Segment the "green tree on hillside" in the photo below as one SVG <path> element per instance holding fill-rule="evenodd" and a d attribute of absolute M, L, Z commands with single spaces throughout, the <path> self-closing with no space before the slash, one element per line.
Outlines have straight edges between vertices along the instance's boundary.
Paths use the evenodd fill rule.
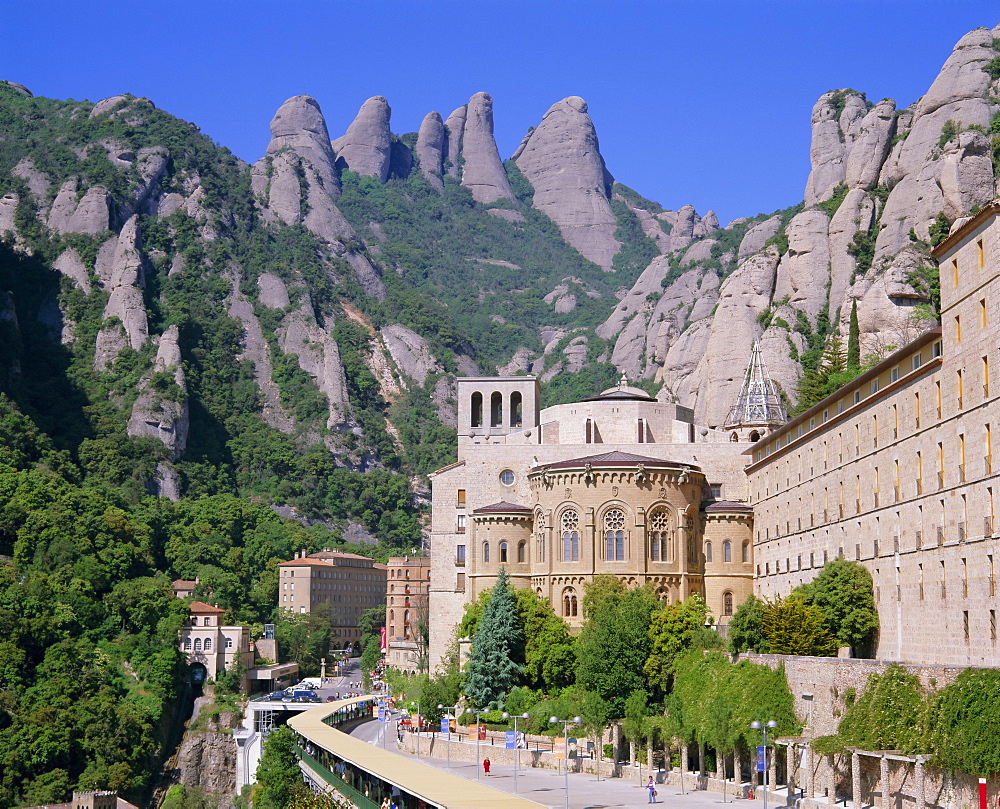
<path fill-rule="evenodd" d="M 268 736 L 256 772 L 257 787 L 253 794 L 253 809 L 286 809 L 303 786 L 302 776 L 295 753 L 293 731 L 285 725 L 273 730 Z"/>

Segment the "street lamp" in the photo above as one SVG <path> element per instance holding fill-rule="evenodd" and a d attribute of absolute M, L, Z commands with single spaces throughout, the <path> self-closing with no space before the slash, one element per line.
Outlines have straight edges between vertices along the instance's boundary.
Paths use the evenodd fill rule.
<path fill-rule="evenodd" d="M 568 784 L 569 741 L 568 728 L 568 724 L 579 724 L 581 721 L 581 717 L 577 716 L 572 719 L 565 720 L 561 720 L 553 715 L 548 722 L 553 723 L 564 724 L 564 809 L 569 809 Z"/>
<path fill-rule="evenodd" d="M 454 716 L 450 716 L 446 714 L 446 716 L 449 720 L 449 724 L 447 738 L 448 771 L 451 771 L 450 756 L 450 738 L 451 734 L 450 721 L 453 717 L 455 719 L 457 725 L 458 709 L 459 705 L 448 706 L 440 704 L 437 706 L 439 710 L 449 710 L 453 712 Z"/>
<path fill-rule="evenodd" d="M 768 728 L 773 729 L 777 727 L 777 722 L 773 720 L 768 720 L 765 725 L 755 720 L 750 725 L 752 729 L 763 731 L 763 762 L 764 784 L 764 801 L 763 808 L 767 809 L 768 775 L 767 736 Z M 758 770 L 760 770 L 761 761 L 758 758 Z"/>
<path fill-rule="evenodd" d="M 525 719 L 529 718 L 529 714 L 526 712 L 520 715 L 511 716 L 508 712 L 504 712 L 501 718 L 508 719 L 512 719 L 514 726 L 514 745 L 515 753 L 514 776 L 514 791 L 516 795 L 518 791 L 517 784 L 519 757 L 519 751 L 517 729 L 517 722 L 518 718 Z"/>
<path fill-rule="evenodd" d="M 489 712 L 489 709 L 479 709 L 471 711 L 476 715 L 476 764 L 477 780 L 481 780 L 480 769 L 480 761 L 479 757 L 480 753 L 480 718 L 481 714 Z"/>
<path fill-rule="evenodd" d="M 421 721 L 420 704 L 419 700 L 412 700 L 408 703 L 408 707 L 416 706 L 416 733 L 417 737 L 416 748 L 416 756 L 420 758 L 420 737 Z"/>

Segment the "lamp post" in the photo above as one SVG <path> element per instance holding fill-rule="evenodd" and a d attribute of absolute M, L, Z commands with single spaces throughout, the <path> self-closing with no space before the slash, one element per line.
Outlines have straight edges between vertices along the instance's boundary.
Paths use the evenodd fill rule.
<path fill-rule="evenodd" d="M 447 735 L 447 746 L 448 770 L 451 771 L 450 756 L 450 738 L 451 734 L 450 721 L 453 717 L 457 724 L 458 709 L 459 705 L 450 706 L 440 705 L 437 706 L 439 710 L 450 710 L 455 716 L 445 715 L 449 720 L 449 727 Z"/>
<path fill-rule="evenodd" d="M 516 795 L 518 791 L 517 784 L 519 758 L 519 751 L 517 729 L 517 721 L 519 718 L 526 719 L 530 717 L 526 712 L 520 715 L 511 716 L 508 712 L 504 712 L 501 718 L 508 719 L 512 719 L 514 726 L 514 745 L 515 753 L 514 776 L 514 791 Z"/>
<path fill-rule="evenodd" d="M 419 700 L 410 700 L 409 706 L 416 706 L 416 732 L 417 736 L 416 749 L 416 756 L 420 758 L 420 737 L 421 721 L 420 704 Z"/>
<path fill-rule="evenodd" d="M 763 796 L 764 802 L 764 809 L 767 809 L 768 775 L 767 734 L 768 729 L 773 729 L 777 727 L 777 723 L 773 720 L 769 720 L 764 724 L 755 720 L 750 725 L 752 729 L 758 730 L 762 730 L 763 736 L 763 762 L 764 784 L 764 792 Z M 760 761 L 758 758 L 758 770 L 760 770 Z"/>
<path fill-rule="evenodd" d="M 577 716 L 571 719 L 565 720 L 561 720 L 553 715 L 548 722 L 553 723 L 564 724 L 564 809 L 569 809 L 568 784 L 569 739 L 568 732 L 568 724 L 579 724 L 581 721 L 581 717 Z"/>
<path fill-rule="evenodd" d="M 476 715 L 476 763 L 477 780 L 481 780 L 480 770 L 481 764 L 479 757 L 480 753 L 480 718 L 481 714 L 489 712 L 489 709 L 479 709 L 471 711 Z"/>

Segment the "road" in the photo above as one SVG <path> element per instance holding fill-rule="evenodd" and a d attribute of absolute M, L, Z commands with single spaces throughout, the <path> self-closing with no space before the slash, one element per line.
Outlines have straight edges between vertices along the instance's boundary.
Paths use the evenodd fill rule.
<path fill-rule="evenodd" d="M 566 787 L 568 786 L 568 809 L 611 809 L 615 807 L 630 807 L 648 803 L 648 795 L 644 785 L 649 771 L 643 770 L 641 782 L 635 772 L 620 778 L 607 779 L 584 773 L 571 773 L 567 776 L 550 769 L 527 769 L 520 767 L 516 779 L 516 794 L 555 809 L 567 806 Z M 677 775 L 673 774 L 671 783 L 657 783 L 657 802 L 667 804 L 673 809 L 721 809 L 724 803 L 734 809 L 761 809 L 763 802 L 761 798 L 752 801 L 733 798 L 730 794 L 724 802 L 721 793 L 691 790 L 695 781 L 693 777 L 686 778 L 685 789 L 682 793 Z M 514 767 L 493 763 L 488 780 L 479 765 L 466 762 L 452 761 L 451 768 L 453 774 L 473 780 L 481 779 L 493 787 L 511 794 L 515 793 Z M 358 725 L 351 731 L 351 735 L 403 755 L 394 745 L 395 721 L 384 723 L 373 720 Z M 448 770 L 448 759 L 421 756 L 419 760 L 442 770 Z M 483 744 L 481 751 L 482 758 L 488 756 L 490 746 Z M 772 793 L 773 805 L 779 805 L 778 796 Z"/>

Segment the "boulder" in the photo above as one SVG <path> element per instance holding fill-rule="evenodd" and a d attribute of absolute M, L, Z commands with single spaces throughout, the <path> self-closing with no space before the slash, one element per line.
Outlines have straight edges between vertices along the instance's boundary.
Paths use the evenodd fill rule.
<path fill-rule="evenodd" d="M 114 242 L 114 250 L 107 285 L 111 292 L 103 314 L 104 324 L 97 335 L 97 350 L 95 354 L 95 370 L 104 371 L 127 344 L 138 351 L 148 340 L 148 324 L 142 290 L 145 283 L 140 234 L 136 215 L 128 220 L 116 239 L 108 242 Z"/>
<path fill-rule="evenodd" d="M 96 103 L 90 112 L 88 118 L 92 120 L 113 110 L 128 101 L 127 95 L 118 95 L 106 98 Z"/>
<path fill-rule="evenodd" d="M 58 256 L 53 264 L 53 268 L 72 280 L 76 286 L 89 295 L 91 291 L 91 283 L 89 275 L 80 255 L 75 248 L 69 248 Z"/>
<path fill-rule="evenodd" d="M 445 146 L 443 156 L 443 164 L 448 176 L 458 179 L 460 173 L 461 151 L 462 140 L 467 114 L 467 105 L 462 105 L 454 110 L 448 117 L 445 123 Z"/>
<path fill-rule="evenodd" d="M 178 340 L 178 326 L 172 325 L 160 337 L 153 373 L 170 372 L 177 388 L 165 391 L 150 385 L 152 375 L 146 376 L 140 386 L 140 392 L 133 406 L 128 425 L 128 434 L 134 436 L 151 436 L 163 443 L 167 450 L 171 461 L 177 460 L 184 453 L 189 430 L 189 417 L 186 382 Z"/>
<path fill-rule="evenodd" d="M 259 290 L 259 299 L 261 304 L 270 309 L 286 309 L 290 304 L 287 288 L 281 279 L 269 273 L 262 273 L 257 282 Z"/>
<path fill-rule="evenodd" d="M 442 171 L 446 141 L 446 132 L 440 114 L 436 112 L 430 112 L 424 118 L 419 129 L 415 150 L 421 172 L 428 182 L 439 191 L 443 190 Z"/>
<path fill-rule="evenodd" d="M 311 306 L 304 300 L 301 306 L 286 315 L 276 332 L 281 351 L 297 356 L 299 367 L 314 379 L 319 389 L 327 398 L 329 415 L 326 423 L 329 429 L 342 430 L 357 427 L 352 417 L 347 388 L 346 378 L 336 341 L 329 333 L 317 324 L 309 312 Z"/>
<path fill-rule="evenodd" d="M 991 78 L 982 68 L 999 54 L 993 47 L 994 40 L 1000 36 L 1000 25 L 992 30 L 985 28 L 978 28 L 963 36 L 956 45 L 927 92 L 915 105 L 915 116 L 923 116 L 944 106 L 967 99 L 984 97 L 991 83 Z"/>
<path fill-rule="evenodd" d="M 788 251 L 778 267 L 774 298 L 779 300 L 786 298 L 793 307 L 804 311 L 814 318 L 824 307 L 827 299 L 826 286 L 830 271 L 830 256 L 828 235 L 829 220 L 825 213 L 819 210 L 808 210 L 794 216 L 786 228 L 788 239 Z"/>
<path fill-rule="evenodd" d="M 753 226 L 746 231 L 738 249 L 737 261 L 741 262 L 746 258 L 762 249 L 766 241 L 776 234 L 781 225 L 781 217 L 774 216 Z"/>
<path fill-rule="evenodd" d="M 62 184 L 48 212 L 47 223 L 52 230 L 58 233 L 70 233 L 97 234 L 108 230 L 110 226 L 109 197 L 106 190 L 99 186 L 89 188 L 81 199 L 78 194 L 78 180 L 73 176 Z"/>
<path fill-rule="evenodd" d="M 261 395 L 262 417 L 268 425 L 286 434 L 293 434 L 295 427 L 294 419 L 286 410 L 281 401 L 279 389 L 273 378 L 273 365 L 270 345 L 264 335 L 253 306 L 240 290 L 238 278 L 235 274 L 229 278 L 232 285 L 231 291 L 226 301 L 228 314 L 240 323 L 243 331 L 242 350 L 238 357 L 240 361 L 249 359 L 254 367 L 254 377 Z M 264 300 L 263 288 L 261 294 L 261 302 L 268 305 Z M 280 283 L 280 279 L 270 276 Z M 287 302 L 287 291 L 284 296 Z"/>
<path fill-rule="evenodd" d="M 25 157 L 21 159 L 11 172 L 14 175 L 24 180 L 27 185 L 29 190 L 36 200 L 43 200 L 48 192 L 51 183 L 46 175 L 35 167 L 34 162 L 30 159 Z"/>
<path fill-rule="evenodd" d="M 19 200 L 18 196 L 13 193 L 7 193 L 0 197 L 0 236 L 8 232 L 15 232 L 14 216 Z"/>
<path fill-rule="evenodd" d="M 696 238 L 703 238 L 710 235 L 714 231 L 719 229 L 719 221 L 714 210 L 709 210 L 704 217 L 701 218 L 693 228 L 693 236 Z"/>
<path fill-rule="evenodd" d="M 878 182 L 880 171 L 889 153 L 891 142 L 896 130 L 895 101 L 885 98 L 869 111 L 861 121 L 860 126 L 848 153 L 845 169 L 845 182 L 849 188 L 873 189 Z"/>
<path fill-rule="evenodd" d="M 392 137 L 389 126 L 391 110 L 386 99 L 381 96 L 375 96 L 365 101 L 345 134 L 333 142 L 333 149 L 336 155 L 336 165 L 342 169 L 348 169 L 362 175 L 377 177 L 383 183 L 388 177 L 391 152 Z"/>
<path fill-rule="evenodd" d="M 810 158 L 811 169 L 805 192 L 805 205 L 809 207 L 829 198 L 836 186 L 845 180 L 846 172 L 847 143 L 845 132 L 865 107 L 864 99 L 852 91 L 837 90 L 825 93 L 815 104 L 812 112 Z M 843 104 L 842 109 L 838 105 L 838 100 Z"/>
<path fill-rule="evenodd" d="M 443 369 L 434 357 L 425 339 L 411 330 L 399 324 L 393 324 L 380 329 L 385 346 L 399 370 L 420 386 L 424 385 L 429 374 L 443 373 Z"/>
<path fill-rule="evenodd" d="M 613 258 L 622 245 L 614 238 L 617 222 L 610 205 L 609 192 L 613 179 L 607 171 L 599 149 L 597 136 L 584 99 L 574 96 L 555 103 L 546 113 L 538 126 L 524 140 L 513 156 L 515 163 L 534 188 L 533 205 L 556 223 L 564 239 L 586 257 L 606 270 L 611 270 Z"/>
<path fill-rule="evenodd" d="M 483 91 L 472 96 L 467 106 L 467 112 L 462 136 L 461 153 L 462 158 L 461 173 L 461 183 L 470 190 L 475 200 L 482 203 L 490 203 L 502 199 L 514 201 L 514 197 L 494 139 L 493 108 L 493 98 Z"/>

